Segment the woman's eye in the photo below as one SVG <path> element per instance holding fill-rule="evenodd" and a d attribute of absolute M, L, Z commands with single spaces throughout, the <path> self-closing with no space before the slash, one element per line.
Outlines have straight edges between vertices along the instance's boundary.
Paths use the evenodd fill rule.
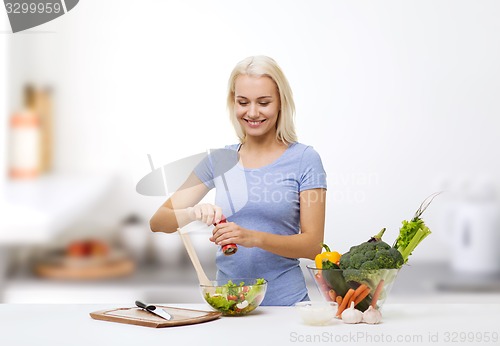
<path fill-rule="evenodd" d="M 269 102 L 261 102 L 259 103 L 260 105 L 265 107 L 269 105 Z"/>
<path fill-rule="evenodd" d="M 248 105 L 248 102 L 241 102 L 240 100 L 239 104 L 242 106 L 244 106 Z"/>

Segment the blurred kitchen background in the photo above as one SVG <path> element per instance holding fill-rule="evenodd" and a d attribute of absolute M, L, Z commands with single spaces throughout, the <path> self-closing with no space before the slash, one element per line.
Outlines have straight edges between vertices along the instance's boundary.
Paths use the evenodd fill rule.
<path fill-rule="evenodd" d="M 498 189 L 500 184 L 500 102 L 500 3 L 496 1 L 334 1 L 330 0 L 228 1 L 122 1 L 84 0 L 63 17 L 32 29 L 12 35 L 6 13 L 0 8 L 0 174 L 0 301 L 6 303 L 129 303 L 138 298 L 161 303 L 202 302 L 193 268 L 177 234 L 151 234 L 147 221 L 166 198 L 140 196 L 135 190 L 136 183 L 151 170 L 148 153 L 156 167 L 199 152 L 237 142 L 225 109 L 226 81 L 235 63 L 250 55 L 266 54 L 278 60 L 293 87 L 297 110 L 296 123 L 300 141 L 313 146 L 321 154 L 329 183 L 325 241 L 341 254 L 386 227 L 385 240 L 392 244 L 403 220 L 409 220 L 427 195 L 446 189 L 422 216 L 433 232 L 417 249 L 399 277 L 390 298 L 394 301 L 466 302 L 473 293 L 475 300 L 500 301 L 500 234 Z M 210 277 L 215 275 L 215 246 L 208 241 L 209 231 L 192 234 L 194 244 Z M 312 298 L 319 296 L 305 271 Z"/>

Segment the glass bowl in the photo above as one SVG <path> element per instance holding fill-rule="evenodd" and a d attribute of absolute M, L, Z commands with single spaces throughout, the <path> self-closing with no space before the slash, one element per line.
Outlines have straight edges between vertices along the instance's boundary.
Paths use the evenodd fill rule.
<path fill-rule="evenodd" d="M 245 278 L 238 278 L 227 281 L 223 280 L 212 281 L 210 285 L 200 285 L 201 290 L 204 300 L 214 309 L 221 312 L 223 316 L 240 316 L 248 314 L 257 308 L 264 299 L 267 288 L 267 281 L 263 279 Z"/>
<path fill-rule="evenodd" d="M 338 309 L 338 306 L 336 302 L 326 301 L 302 301 L 294 305 L 299 312 L 299 313 L 304 324 L 317 326 L 330 324 L 335 317 Z"/>
<path fill-rule="evenodd" d="M 355 291 L 361 285 L 366 285 L 366 289 L 357 291 L 360 292 L 359 299 L 355 299 L 355 308 L 363 312 L 372 304 L 376 309 L 381 310 L 385 302 L 394 283 L 400 269 L 389 269 L 367 270 L 349 269 L 345 270 L 339 269 L 319 269 L 312 266 L 307 267 L 320 293 L 325 300 L 335 302 L 340 305 L 350 288 Z"/>

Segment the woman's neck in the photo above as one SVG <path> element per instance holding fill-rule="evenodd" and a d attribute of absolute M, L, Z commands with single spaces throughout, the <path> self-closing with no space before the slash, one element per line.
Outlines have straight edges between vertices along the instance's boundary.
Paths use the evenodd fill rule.
<path fill-rule="evenodd" d="M 239 152 L 242 165 L 248 169 L 256 169 L 270 164 L 275 161 L 285 152 L 288 147 L 288 145 L 278 140 L 275 137 L 270 140 L 257 140 L 254 138 L 247 138 L 240 148 Z"/>
<path fill-rule="evenodd" d="M 260 152 L 286 148 L 287 146 L 286 144 L 280 141 L 274 136 L 267 136 L 266 138 L 258 137 L 260 138 L 252 137 L 247 137 L 242 145 L 245 149 L 245 151 L 250 152 Z"/>

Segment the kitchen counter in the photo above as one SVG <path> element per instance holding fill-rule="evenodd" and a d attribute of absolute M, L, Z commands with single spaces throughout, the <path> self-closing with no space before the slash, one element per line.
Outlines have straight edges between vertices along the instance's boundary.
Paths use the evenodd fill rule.
<path fill-rule="evenodd" d="M 67 281 L 35 278 L 29 269 L 25 268 L 10 276 L 4 288 L 3 296 L 0 297 L 4 303 L 39 304 L 53 303 L 62 304 L 126 304 L 137 299 L 149 301 L 176 303 L 204 303 L 199 290 L 196 274 L 189 261 L 179 266 L 151 265 L 138 267 L 135 273 L 128 277 L 97 281 Z M 453 273 L 446 263 L 417 263 L 404 267 L 400 272 L 388 299 L 388 303 L 404 304 L 409 303 L 437 303 L 458 304 L 467 302 L 500 304 L 500 279 L 499 275 L 483 276 L 469 274 Z M 305 266 L 313 261 L 303 260 L 304 274 L 311 299 L 322 299 Z M 208 264 L 203 267 L 210 277 L 215 277 L 215 267 Z"/>
<path fill-rule="evenodd" d="M 500 304 L 386 304 L 383 311 L 384 319 L 383 323 L 378 325 L 349 325 L 335 319 L 331 325 L 318 327 L 303 325 L 293 307 L 260 307 L 248 316 L 242 317 L 222 317 L 216 320 L 200 324 L 156 329 L 145 327 L 94 320 L 89 316 L 90 312 L 121 307 L 116 305 L 68 304 L 1 304 L 0 309 L 0 321 L 2 328 L 2 345 L 16 346 L 33 345 L 70 345 L 74 346 L 85 345 L 192 345 L 196 344 L 211 345 L 235 344 L 239 346 L 252 345 L 291 345 L 304 344 L 308 345 L 329 344 L 356 345 L 379 344 L 402 344 L 437 345 L 445 344 L 462 345 L 500 345 L 500 328 L 498 322 L 500 315 Z M 206 304 L 174 304 L 170 306 L 207 310 L 211 310 Z"/>

